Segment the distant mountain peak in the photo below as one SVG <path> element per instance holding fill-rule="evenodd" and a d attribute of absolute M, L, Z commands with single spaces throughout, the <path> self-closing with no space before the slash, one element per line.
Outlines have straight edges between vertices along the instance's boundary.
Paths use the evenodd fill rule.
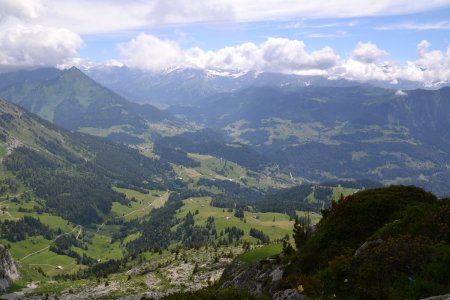
<path fill-rule="evenodd" d="M 66 69 L 65 68 L 62 72 L 62 74 L 63 74 L 80 75 L 78 76 L 89 77 L 79 69 L 77 67 L 73 66 L 73 67 Z"/>

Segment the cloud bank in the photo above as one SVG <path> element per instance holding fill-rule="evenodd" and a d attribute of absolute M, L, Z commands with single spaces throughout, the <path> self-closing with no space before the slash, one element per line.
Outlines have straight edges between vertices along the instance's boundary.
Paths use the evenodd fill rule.
<path fill-rule="evenodd" d="M 100 0 L 46 0 L 48 9 L 38 17 L 38 21 L 45 26 L 61 26 L 80 34 L 113 32 L 121 30 L 138 29 L 179 24 L 231 22 L 252 22 L 297 19 L 344 18 L 375 16 L 404 15 L 447 7 L 450 5 L 450 0 L 395 0 L 379 0 L 375 2 L 367 0 L 324 0 L 320 1 L 300 0 L 162 0 L 134 0 L 122 1 Z M 35 1 L 18 0 L 16 1 L 22 3 Z M 2 0 L 15 4 L 15 0 Z M 45 0 L 37 0 L 38 3 Z"/>
<path fill-rule="evenodd" d="M 199 48 L 183 49 L 174 41 L 160 39 L 151 35 L 141 34 L 129 42 L 119 46 L 124 65 L 151 71 L 157 71 L 174 67 L 187 67 L 207 69 L 240 70 L 249 70 L 311 75 L 321 75 L 331 78 L 342 78 L 361 81 L 376 80 L 395 82 L 399 80 L 407 80 L 421 82 L 429 86 L 450 82 L 450 46 L 446 53 L 436 50 L 429 50 L 430 46 L 429 42 L 424 40 L 419 43 L 416 50 L 417 59 L 413 61 L 408 61 L 403 65 L 398 65 L 395 61 L 383 60 L 389 53 L 371 42 L 358 42 L 348 58 L 342 58 L 330 47 L 325 47 L 316 51 L 308 51 L 303 41 L 280 38 L 269 38 L 261 44 L 247 43 L 223 48 L 216 51 L 205 51 Z"/>
<path fill-rule="evenodd" d="M 331 68 L 338 62 L 339 58 L 329 46 L 316 51 L 308 52 L 303 41 L 280 38 L 269 38 L 264 42 L 258 45 L 250 42 L 213 51 L 205 51 L 199 48 L 193 48 L 182 51 L 178 44 L 172 41 L 160 39 L 151 35 L 141 34 L 128 43 L 119 45 L 119 49 L 123 55 L 125 65 L 155 71 L 176 66 L 199 68 L 215 68 L 229 70 L 249 70 L 283 72 L 288 73 L 298 71 L 318 71 L 318 73 Z"/>
<path fill-rule="evenodd" d="M 404 15 L 443 8 L 450 6 L 450 0 L 379 0 L 375 2 L 367 0 L 324 0 L 320 1 L 300 0 L 158 0 L 130 0 L 126 1 L 108 0 L 1 0 L 0 5 L 0 22 L 8 16 L 33 19 L 42 26 L 55 27 L 62 27 L 80 34 L 108 33 L 133 29 L 140 29 L 179 24 L 235 22 L 284 21 L 294 19 L 348 18 L 375 16 Z"/>

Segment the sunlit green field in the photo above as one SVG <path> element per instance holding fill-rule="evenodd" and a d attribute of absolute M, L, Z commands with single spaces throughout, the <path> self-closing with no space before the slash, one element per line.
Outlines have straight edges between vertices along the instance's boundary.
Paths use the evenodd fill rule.
<path fill-rule="evenodd" d="M 181 218 L 189 212 L 193 213 L 198 210 L 198 214 L 193 216 L 196 224 L 201 225 L 206 224 L 207 217 L 214 216 L 216 229 L 219 232 L 223 230 L 227 227 L 231 227 L 235 226 L 244 230 L 245 232 L 244 239 L 253 242 L 258 241 L 254 238 L 249 236 L 250 228 L 255 228 L 262 231 L 273 240 L 280 239 L 292 233 L 293 225 L 293 221 L 289 221 L 289 216 L 279 213 L 256 213 L 246 212 L 244 213 L 245 221 L 241 221 L 239 218 L 235 217 L 233 212 L 228 212 L 227 209 L 218 208 L 210 206 L 211 199 L 208 197 L 203 197 L 199 198 L 192 198 L 184 200 L 184 206 L 180 208 L 177 217 Z"/>
<path fill-rule="evenodd" d="M 281 253 L 282 249 L 282 244 L 269 244 L 271 245 L 266 245 L 252 250 L 248 252 L 244 253 L 237 257 L 240 261 L 244 262 L 245 265 L 250 265 L 254 262 L 258 261 L 271 256 Z"/>
<path fill-rule="evenodd" d="M 114 217 L 124 218 L 126 220 L 141 218 L 147 215 L 154 208 L 158 208 L 164 205 L 168 198 L 169 194 L 161 191 L 151 191 L 147 194 L 142 193 L 134 190 L 114 187 L 114 191 L 115 190 L 126 195 L 126 197 L 130 200 L 134 198 L 136 201 L 131 201 L 129 206 L 114 202 L 112 207 L 111 212 Z"/>

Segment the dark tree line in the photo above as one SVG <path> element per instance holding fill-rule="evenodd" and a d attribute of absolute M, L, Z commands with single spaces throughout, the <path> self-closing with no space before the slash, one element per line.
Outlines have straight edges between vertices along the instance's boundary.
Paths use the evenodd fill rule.
<path fill-rule="evenodd" d="M 187 152 L 182 150 L 178 148 L 173 148 L 164 146 L 159 144 L 155 144 L 154 151 L 157 155 L 158 155 L 163 159 L 176 164 L 191 168 L 200 166 L 199 162 L 193 159 L 189 158 Z"/>
<path fill-rule="evenodd" d="M 198 186 L 202 186 L 210 188 L 216 188 L 221 192 L 218 194 L 211 194 L 212 198 L 211 205 L 215 207 L 224 208 L 233 208 L 238 206 L 245 210 L 249 206 L 253 206 L 265 195 L 261 191 L 254 189 L 243 187 L 238 183 L 227 180 L 212 180 L 205 178 L 200 178 L 197 184 Z"/>
<path fill-rule="evenodd" d="M 294 218 L 296 217 L 296 210 L 313 211 L 320 212 L 320 209 L 324 206 L 324 202 L 313 203 L 309 203 L 304 199 L 313 192 L 313 185 L 302 185 L 295 187 L 281 190 L 277 192 L 269 194 L 258 202 L 256 203 L 256 207 L 259 211 L 264 212 L 274 212 L 285 213 Z"/>
<path fill-rule="evenodd" d="M 14 194 L 17 193 L 18 189 L 19 189 L 20 185 L 18 181 L 12 178 L 3 178 L 5 179 L 0 180 L 0 195 L 5 195 L 6 193 L 10 193 Z"/>
<path fill-rule="evenodd" d="M 270 241 L 270 239 L 268 235 L 264 234 L 264 232 L 260 230 L 253 228 L 251 228 L 249 233 L 250 235 L 251 236 L 257 239 L 262 243 L 264 244 L 268 244 Z"/>
<path fill-rule="evenodd" d="M 78 264 L 89 265 L 93 265 L 98 261 L 84 254 L 81 255 L 72 249 L 72 247 L 76 247 L 84 250 L 88 250 L 87 246 L 82 243 L 82 241 L 78 240 L 72 235 L 66 235 L 59 237 L 49 249 L 51 251 L 61 255 L 65 255 L 70 257 L 75 258 Z"/>
<path fill-rule="evenodd" d="M 217 233 L 215 228 L 214 217 L 208 217 L 207 221 L 205 226 L 194 225 L 194 215 L 189 211 L 184 220 L 177 229 L 176 235 L 176 239 L 179 239 L 185 247 L 190 248 L 199 248 L 210 243 L 217 237 Z"/>
<path fill-rule="evenodd" d="M 182 192 L 175 192 L 171 193 L 166 204 L 162 207 L 151 211 L 149 219 L 134 229 L 141 233 L 141 236 L 137 239 L 127 244 L 127 251 L 132 255 L 147 251 L 158 252 L 167 248 L 174 240 L 179 241 L 181 237 L 175 232 L 171 231 L 171 227 L 178 224 L 178 220 L 175 219 L 176 211 L 183 206 L 182 200 L 192 197 L 198 197 L 205 196 L 205 192 L 201 191 L 186 190 Z M 188 227 L 192 225 L 192 220 L 185 220 L 186 224 Z M 133 231 L 130 231 L 126 234 L 129 234 Z"/>
<path fill-rule="evenodd" d="M 0 222 L 0 238 L 5 239 L 11 242 L 16 242 L 24 240 L 28 237 L 33 236 L 37 236 L 41 235 L 45 238 L 51 240 L 56 234 L 56 232 L 52 230 L 48 226 L 44 224 L 38 219 L 32 218 L 34 217 L 24 216 L 23 218 L 17 221 L 13 221 L 7 220 Z"/>

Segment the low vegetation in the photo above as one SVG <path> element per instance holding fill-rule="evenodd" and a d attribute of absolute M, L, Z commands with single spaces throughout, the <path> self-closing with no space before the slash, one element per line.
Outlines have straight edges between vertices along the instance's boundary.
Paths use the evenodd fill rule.
<path fill-rule="evenodd" d="M 294 236 L 299 249 L 292 254 L 283 280 L 285 285 L 296 288 L 313 297 L 330 297 L 334 295 L 338 298 L 353 299 L 416 299 L 450 292 L 448 283 L 450 279 L 447 267 L 450 263 L 450 208 L 449 199 L 438 200 L 434 195 L 416 187 L 394 186 L 387 188 L 368 190 L 343 198 L 329 209 L 323 211 L 324 218 L 318 223 L 316 233 L 309 237 L 301 234 L 305 230 L 298 230 Z"/>

